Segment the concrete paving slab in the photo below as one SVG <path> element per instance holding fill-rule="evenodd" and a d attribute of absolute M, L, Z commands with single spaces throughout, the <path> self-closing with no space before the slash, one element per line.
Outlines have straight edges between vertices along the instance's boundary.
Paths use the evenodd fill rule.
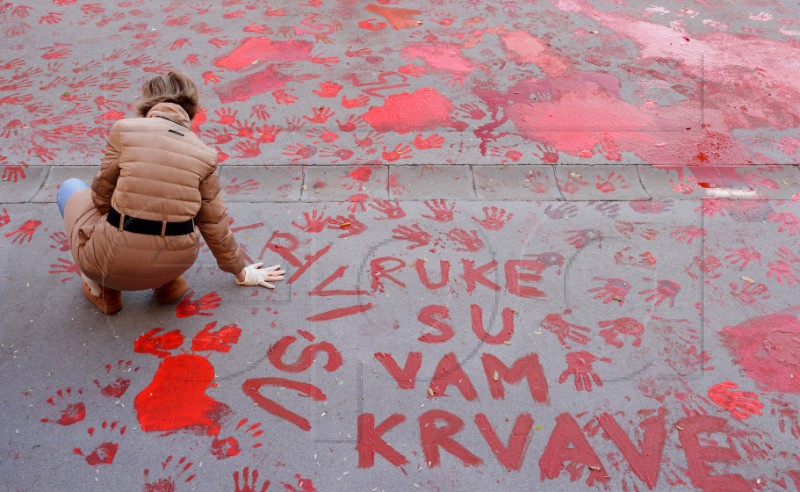
<path fill-rule="evenodd" d="M 205 248 L 186 276 L 194 291 L 177 305 L 161 306 L 146 292 L 127 292 L 123 312 L 109 318 L 98 313 L 81 297 L 79 276 L 57 235 L 61 220 L 53 204 L 6 204 L 10 219 L 0 230 L 1 294 L 15 308 L 0 334 L 4 370 L 2 410 L 11 433 L 0 467 L 7 481 L 45 490 L 63 482 L 65 473 L 87 490 L 147 486 L 169 479 L 181 488 L 223 489 L 257 469 L 261 480 L 321 490 L 414 488 L 414 484 L 509 489 L 547 484 L 566 490 L 585 490 L 592 471 L 586 465 L 576 481 L 547 467 L 557 443 L 579 438 L 595 455 L 610 484 L 651 480 L 619 460 L 617 425 L 630 436 L 644 428 L 664 431 L 653 490 L 669 490 L 687 462 L 685 433 L 701 425 L 720 425 L 740 454 L 723 469 L 749 483 L 781 481 L 795 447 L 785 409 L 799 404 L 782 338 L 795 336 L 800 325 L 794 305 L 800 235 L 786 224 L 800 211 L 791 201 L 731 202 L 724 214 L 692 199 L 671 202 L 659 211 L 616 203 L 545 201 L 398 201 L 390 214 L 377 200 L 360 209 L 347 202 L 229 203 L 235 234 L 253 261 L 286 264 L 289 278 L 274 290 L 237 287 Z M 514 430 L 528 436 L 511 455 L 495 452 L 491 443 Z M 436 445 L 429 426 L 462 425 L 463 429 L 449 435 L 458 446 Z M 753 331 L 767 354 L 752 353 L 746 342 Z M 188 384 L 179 371 L 206 374 L 209 378 Z M 219 410 L 203 416 L 194 411 L 201 400 Z M 307 218 L 329 221 L 324 228 L 308 227 Z M 168 333 L 174 342 L 145 342 Z M 744 406 L 729 407 L 727 401 L 740 395 Z M 612 439 L 603 439 L 594 429 L 610 429 Z M 337 227 L 338 216 L 349 220 L 348 228 Z M 768 363 L 778 379 L 759 368 Z M 379 442 L 366 430 L 381 429 Z M 55 466 L 38 467 L 60 455 Z M 201 341 L 217 336 L 217 346 Z"/>
<path fill-rule="evenodd" d="M 371 198 L 388 199 L 388 167 L 380 165 L 370 165 L 358 166 L 352 165 L 350 166 L 331 166 L 307 167 L 304 171 L 304 180 L 301 198 L 304 201 L 347 201 L 352 199 L 353 203 L 363 203 Z"/>
<path fill-rule="evenodd" d="M 800 180 L 800 173 L 796 166 L 758 166 L 736 167 L 731 166 L 715 167 L 669 167 L 657 168 L 646 166 L 639 166 L 640 175 L 646 189 L 653 197 L 666 198 L 694 197 L 755 199 L 774 198 L 789 199 L 796 191 L 795 186 Z"/>
<path fill-rule="evenodd" d="M 638 172 L 635 166 L 613 166 L 609 165 L 595 166 L 584 166 L 564 165 L 554 168 L 557 183 L 562 196 L 568 200 L 633 200 L 650 198 L 640 181 Z"/>
<path fill-rule="evenodd" d="M 0 180 L 0 203 L 20 203 L 30 201 L 38 192 L 44 183 L 48 173 L 49 166 L 30 166 L 20 170 L 7 178 L 9 179 Z"/>
<path fill-rule="evenodd" d="M 58 188 L 63 181 L 70 178 L 75 178 L 83 180 L 86 184 L 91 186 L 92 180 L 98 170 L 98 166 L 51 166 L 44 182 L 40 189 L 30 201 L 35 202 L 55 202 Z"/>
<path fill-rule="evenodd" d="M 219 171 L 222 188 L 226 202 L 246 201 L 251 202 L 273 202 L 296 201 L 300 200 L 303 183 L 303 168 L 298 166 L 224 166 Z"/>
<path fill-rule="evenodd" d="M 421 165 L 423 166 L 389 166 L 389 178 L 390 182 L 389 191 L 390 199 L 417 200 L 440 199 L 471 199 L 475 197 L 473 178 L 471 168 L 465 165 L 447 166 Z"/>
<path fill-rule="evenodd" d="M 556 183 L 554 171 L 554 166 L 506 165 L 502 166 L 473 166 L 473 173 L 477 198 L 484 200 L 557 200 L 563 198 Z"/>

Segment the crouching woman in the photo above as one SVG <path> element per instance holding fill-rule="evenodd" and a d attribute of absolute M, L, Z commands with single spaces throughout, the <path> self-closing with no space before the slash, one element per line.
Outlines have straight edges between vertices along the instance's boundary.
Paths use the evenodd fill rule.
<path fill-rule="evenodd" d="M 117 313 L 122 307 L 121 291 L 154 289 L 155 298 L 162 303 L 174 303 L 190 289 L 181 275 L 193 265 L 198 255 L 201 234 L 221 269 L 234 275 L 239 285 L 259 285 L 272 288 L 270 282 L 283 279 L 283 272 L 278 265 L 266 269 L 260 264 L 246 266 L 240 249 L 228 225 L 228 213 L 222 198 L 217 168 L 217 153 L 201 142 L 191 129 L 191 121 L 198 107 L 198 92 L 194 83 L 182 74 L 171 72 L 149 80 L 142 86 L 142 100 L 137 109 L 140 117 L 120 120 L 111 129 L 101 166 L 90 188 L 80 180 L 70 178 L 59 187 L 57 199 L 75 262 L 83 273 L 83 293 L 98 309 L 107 314 Z"/>

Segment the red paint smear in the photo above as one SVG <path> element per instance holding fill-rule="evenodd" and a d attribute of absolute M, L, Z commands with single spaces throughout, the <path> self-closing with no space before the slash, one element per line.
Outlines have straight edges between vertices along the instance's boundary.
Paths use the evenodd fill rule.
<path fill-rule="evenodd" d="M 96 379 L 95 382 L 100 388 L 101 394 L 106 397 L 117 398 L 122 397 L 129 387 L 131 380 L 117 377 L 115 381 L 104 386 L 100 387 L 99 383 Z"/>
<path fill-rule="evenodd" d="M 238 440 L 232 436 L 224 439 L 214 439 L 211 446 L 211 453 L 219 460 L 221 460 L 239 455 L 241 451 L 239 445 Z"/>
<path fill-rule="evenodd" d="M 285 87 L 291 78 L 283 73 L 276 71 L 274 67 L 268 66 L 263 70 L 232 81 L 214 86 L 213 89 L 222 104 L 226 104 L 237 101 L 246 101 L 253 96 Z"/>
<path fill-rule="evenodd" d="M 206 358 L 192 354 L 181 354 L 163 360 L 156 372 L 151 383 L 136 396 L 134 402 L 141 429 L 146 432 L 167 432 L 193 428 L 203 431 L 209 435 L 218 435 L 220 425 L 217 420 L 228 408 L 205 394 L 215 377 L 214 368 Z"/>
<path fill-rule="evenodd" d="M 321 321 L 327 321 L 353 315 L 371 310 L 374 304 L 368 303 L 364 305 L 356 305 L 332 310 L 308 317 L 307 320 L 312 322 Z"/>
<path fill-rule="evenodd" d="M 797 375 L 800 368 L 800 321 L 798 317 L 800 306 L 795 306 L 776 313 L 747 320 L 735 326 L 724 327 L 721 333 L 723 341 L 734 358 L 734 362 L 740 365 L 748 377 L 752 378 L 760 389 L 768 391 L 800 393 L 800 379 Z"/>
<path fill-rule="evenodd" d="M 251 66 L 256 62 L 272 61 L 283 62 L 290 62 L 305 61 L 310 59 L 313 45 L 310 41 L 294 40 L 274 42 L 266 37 L 251 37 L 243 40 L 240 45 L 227 54 L 214 60 L 214 65 L 221 68 L 238 71 Z"/>
<path fill-rule="evenodd" d="M 502 31 L 499 37 L 502 42 L 508 59 L 513 62 L 520 64 L 536 64 L 548 77 L 559 77 L 571 70 L 572 64 L 567 58 L 557 54 L 546 42 L 524 31 L 516 31 L 508 33 Z"/>
<path fill-rule="evenodd" d="M 402 51 L 402 56 L 408 59 L 415 58 L 419 58 L 433 68 L 450 71 L 461 72 L 472 72 L 474 68 L 473 64 L 462 55 L 462 45 L 451 43 L 434 43 L 432 44 L 415 44 L 404 47 Z"/>
<path fill-rule="evenodd" d="M 363 119 L 377 131 L 382 132 L 392 131 L 403 134 L 414 131 L 427 131 L 442 127 L 452 127 L 459 131 L 463 131 L 467 125 L 452 118 L 450 113 L 455 109 L 453 103 L 434 88 L 424 87 L 412 93 L 404 93 L 391 95 L 385 99 L 384 105 L 379 107 L 372 107 L 363 115 Z"/>
<path fill-rule="evenodd" d="M 118 443 L 106 442 L 96 447 L 90 454 L 85 457 L 86 462 L 91 466 L 95 466 L 103 464 L 113 464 L 114 459 L 118 450 Z M 84 455 L 78 447 L 72 451 L 79 455 Z"/>
<path fill-rule="evenodd" d="M 365 7 L 366 10 L 372 13 L 383 16 L 392 27 L 396 30 L 415 28 L 422 24 L 412 16 L 421 14 L 421 10 L 410 9 L 394 8 L 386 7 L 370 4 Z"/>
<path fill-rule="evenodd" d="M 63 426 L 68 426 L 85 419 L 86 411 L 85 406 L 83 402 L 79 402 L 74 404 L 69 404 L 61 413 L 56 423 Z M 42 422 L 49 422 L 49 419 L 41 419 Z"/>

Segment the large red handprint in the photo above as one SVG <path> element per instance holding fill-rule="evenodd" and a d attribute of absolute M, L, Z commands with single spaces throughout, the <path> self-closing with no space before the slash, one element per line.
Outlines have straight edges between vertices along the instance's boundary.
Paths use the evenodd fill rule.
<path fill-rule="evenodd" d="M 220 306 L 221 298 L 216 292 L 211 292 L 196 300 L 191 300 L 194 292 L 192 289 L 176 306 L 176 316 L 179 318 L 184 318 L 192 316 L 212 316 L 213 312 L 208 312 L 205 310 L 214 310 Z"/>
<path fill-rule="evenodd" d="M 560 314 L 554 313 L 549 314 L 541 321 L 540 326 L 546 330 L 551 332 L 556 335 L 561 346 L 568 349 L 572 347 L 566 342 L 569 340 L 584 345 L 589 342 L 589 338 L 586 333 L 591 332 L 589 328 L 567 322 Z"/>
<path fill-rule="evenodd" d="M 572 375 L 575 379 L 575 386 L 578 391 L 584 390 L 592 392 L 592 380 L 599 387 L 603 386 L 602 380 L 599 376 L 593 369 L 593 363 L 599 360 L 607 363 L 611 363 L 611 359 L 604 357 L 599 359 L 589 352 L 582 351 L 578 352 L 573 352 L 566 355 L 566 360 L 568 367 L 563 371 L 559 377 L 558 382 L 563 383 Z"/>

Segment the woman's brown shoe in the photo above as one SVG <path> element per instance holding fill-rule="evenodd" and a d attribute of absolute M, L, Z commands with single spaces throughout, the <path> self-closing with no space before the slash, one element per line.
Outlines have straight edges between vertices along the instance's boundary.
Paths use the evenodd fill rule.
<path fill-rule="evenodd" d="M 155 296 L 159 303 L 170 304 L 177 301 L 187 293 L 190 289 L 189 285 L 181 275 L 178 278 L 160 287 L 154 289 Z"/>
<path fill-rule="evenodd" d="M 122 296 L 121 291 L 106 288 L 102 288 L 101 294 L 99 296 L 95 296 L 91 291 L 87 283 L 83 282 L 82 289 L 85 297 L 89 300 L 102 312 L 109 315 L 119 312 L 122 308 Z"/>

